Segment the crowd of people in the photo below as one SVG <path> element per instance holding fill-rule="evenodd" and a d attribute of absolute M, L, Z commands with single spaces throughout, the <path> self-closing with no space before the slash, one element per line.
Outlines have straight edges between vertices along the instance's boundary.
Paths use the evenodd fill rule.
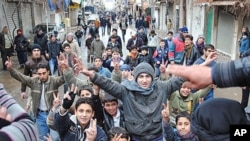
<path fill-rule="evenodd" d="M 4 27 L 0 37 L 0 43 L 3 65 L 3 69 L 9 71 L 12 78 L 18 80 L 21 84 L 21 99 L 29 98 L 26 109 L 21 108 L 10 95 L 6 94 L 2 85 L 0 85 L 0 121 L 0 137 L 7 140 L 70 141 L 68 140 L 87 141 L 172 141 L 184 140 L 188 141 L 211 140 L 228 141 L 230 137 L 230 130 L 229 125 L 238 124 L 249 124 L 244 108 L 248 105 L 248 97 L 243 97 L 241 103 L 232 100 L 220 98 L 214 98 L 214 88 L 219 87 L 241 86 L 245 95 L 250 83 L 246 79 L 249 75 L 248 63 L 250 58 L 246 55 L 249 50 L 246 46 L 249 33 L 247 29 L 242 31 L 242 37 L 240 41 L 240 59 L 225 63 L 217 63 L 216 48 L 211 44 L 205 44 L 205 37 L 201 35 L 195 40 L 186 27 L 181 27 L 176 34 L 169 30 L 165 39 L 159 39 L 155 30 L 150 28 L 152 20 L 150 16 L 137 18 L 135 25 L 137 30 L 130 33 L 131 37 L 125 44 L 125 35 L 130 21 L 121 17 L 118 28 L 112 28 L 107 44 L 101 40 L 99 30 L 105 36 L 105 30 L 97 28 L 96 22 L 90 24 L 87 31 L 82 32 L 79 26 L 75 33 L 68 33 L 64 41 L 58 41 L 56 34 L 48 35 L 38 30 L 31 48 L 31 56 L 27 59 L 27 39 L 23 34 L 21 29 L 17 30 L 17 34 L 13 46 L 16 50 L 20 67 L 25 69 L 23 73 L 13 67 L 10 50 L 12 45 L 8 37 L 8 27 Z M 81 50 L 84 44 L 87 50 L 87 58 L 83 58 Z M 64 89 L 64 94 L 58 93 L 61 85 Z M 124 54 L 123 48 L 128 50 L 129 54 Z M 84 75 L 87 79 L 80 79 L 79 75 Z M 88 65 L 83 65 L 83 60 L 87 61 Z M 122 37 L 117 34 L 121 29 Z M 145 19 L 140 24 L 137 20 Z M 103 26 L 101 21 L 98 26 Z M 82 38 L 87 32 L 87 37 Z M 12 135 L 10 131 L 17 133 Z"/>

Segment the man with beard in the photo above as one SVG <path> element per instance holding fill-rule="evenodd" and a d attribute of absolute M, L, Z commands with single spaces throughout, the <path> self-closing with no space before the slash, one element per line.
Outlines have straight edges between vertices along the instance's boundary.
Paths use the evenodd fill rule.
<path fill-rule="evenodd" d="M 44 58 L 41 56 L 41 49 L 40 45 L 36 44 L 33 44 L 32 47 L 32 52 L 31 59 L 28 60 L 25 64 L 24 71 L 24 75 L 30 76 L 31 78 L 32 74 L 32 71 L 35 70 L 36 70 L 36 66 L 40 63 L 47 64 L 48 66 L 48 61 Z M 26 94 L 26 86 L 23 82 L 22 84 L 21 89 L 21 99 L 25 99 L 27 97 Z"/>
<path fill-rule="evenodd" d="M 23 33 L 22 29 L 18 29 L 17 31 L 17 35 L 15 36 L 14 43 L 14 47 L 17 53 L 18 60 L 20 65 L 20 68 L 23 68 L 25 63 L 27 60 L 27 49 L 28 43 L 27 39 L 23 34 Z"/>
<path fill-rule="evenodd" d="M 185 45 L 184 43 L 185 39 L 184 37 L 188 34 L 188 30 L 186 26 L 182 27 L 180 31 L 181 31 L 173 40 L 173 46 L 170 46 L 169 48 L 169 52 L 168 54 L 170 63 L 173 64 L 181 64 L 183 56 L 184 56 L 184 45 Z"/>
<path fill-rule="evenodd" d="M 12 50 L 11 46 L 12 42 L 10 35 L 8 33 L 9 30 L 7 26 L 4 26 L 2 32 L 0 34 L 0 48 L 1 56 L 2 60 L 3 70 L 7 70 L 6 69 L 5 61 L 7 60 L 7 57 L 11 57 L 12 55 Z"/>
<path fill-rule="evenodd" d="M 113 36 L 116 37 L 116 40 L 120 45 L 122 49 L 122 41 L 120 36 L 118 35 L 117 31 L 118 30 L 114 28 L 112 31 L 112 34 L 109 38 L 108 42 L 112 41 L 111 40 L 112 35 Z"/>
<path fill-rule="evenodd" d="M 47 50 L 47 46 L 48 38 L 46 34 L 41 30 L 43 29 L 38 29 L 37 33 L 34 38 L 34 44 L 36 44 L 40 45 L 41 49 L 41 55 L 44 55 L 45 57 L 45 53 Z"/>

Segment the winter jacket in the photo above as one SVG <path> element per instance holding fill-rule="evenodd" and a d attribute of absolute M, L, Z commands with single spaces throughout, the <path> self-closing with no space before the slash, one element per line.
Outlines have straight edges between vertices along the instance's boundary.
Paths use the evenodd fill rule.
<path fill-rule="evenodd" d="M 107 21 L 104 17 L 100 19 L 102 20 L 99 22 L 101 22 L 101 26 L 104 27 L 106 27 L 107 23 Z"/>
<path fill-rule="evenodd" d="M 188 97 L 184 98 L 181 95 L 179 90 L 175 91 L 168 99 L 169 101 L 170 117 L 171 117 L 170 121 L 174 126 L 176 123 L 175 119 L 176 117 L 176 116 L 179 112 L 186 111 L 190 114 L 193 112 L 196 105 L 197 104 L 199 103 L 199 98 L 204 98 L 208 93 L 211 89 L 210 85 L 209 87 L 202 89 L 193 93 L 190 93 Z"/>
<path fill-rule="evenodd" d="M 112 58 L 108 60 L 107 60 L 105 64 L 105 65 L 110 71 L 111 73 L 113 71 L 114 67 L 113 59 Z M 120 65 L 124 64 L 124 60 L 121 58 L 119 58 L 119 65 Z"/>
<path fill-rule="evenodd" d="M 37 129 L 37 127 L 25 110 L 19 105 L 11 95 L 13 95 L 9 93 L 9 95 L 4 88 L 4 87 L 0 82 L 0 93 L 1 95 L 0 106 L 3 107 L 7 108 L 7 113 L 12 116 L 11 117 L 11 122 L 10 122 L 4 119 L 6 118 L 1 117 L 0 122 L 1 122 L 0 129 L 0 135 L 1 141 L 38 141 L 39 139 L 39 135 Z"/>
<path fill-rule="evenodd" d="M 141 38 L 143 40 L 143 44 L 146 45 L 148 44 L 148 39 L 147 35 L 143 32 L 138 32 L 137 37 Z"/>
<path fill-rule="evenodd" d="M 154 62 L 153 58 L 152 58 L 147 54 L 145 55 L 139 54 L 137 61 L 136 65 L 137 63 L 137 65 L 142 62 L 146 62 L 149 63 L 154 69 Z"/>
<path fill-rule="evenodd" d="M 194 64 L 195 61 L 200 58 L 200 54 L 198 49 L 194 46 L 193 45 L 191 52 L 191 54 L 189 58 L 186 58 L 186 52 L 184 52 L 184 55 L 182 59 L 182 63 L 180 64 L 183 64 L 185 62 L 185 65 L 189 66 Z M 185 58 L 187 60 L 184 61 Z"/>
<path fill-rule="evenodd" d="M 138 29 L 139 29 L 140 26 L 143 26 L 143 20 L 139 19 L 137 19 L 135 23 L 135 28 Z"/>
<path fill-rule="evenodd" d="M 248 38 L 242 38 L 241 40 L 240 53 L 241 54 L 243 54 L 249 49 L 250 45 L 250 39 Z"/>
<path fill-rule="evenodd" d="M 215 63 L 217 64 L 213 67 L 212 68 L 212 76 L 213 84 L 217 85 L 217 87 L 222 88 L 230 87 L 235 86 L 250 86 L 250 80 L 245 78 L 249 78 L 250 76 L 250 56 L 249 56 L 238 59 L 224 63 Z"/>
<path fill-rule="evenodd" d="M 23 35 L 21 36 L 15 36 L 14 41 L 15 46 L 16 44 L 16 51 L 19 52 L 23 52 L 27 51 L 28 45 L 29 44 L 27 38 Z"/>
<path fill-rule="evenodd" d="M 79 124 L 75 115 L 70 115 L 68 112 L 68 111 L 62 115 L 59 110 L 55 115 L 55 121 L 54 121 L 57 132 L 58 132 L 61 139 L 61 141 L 85 141 L 86 137 L 86 135 L 85 131 L 89 126 L 88 124 L 83 130 Z M 97 125 L 97 133 L 95 141 L 108 141 L 107 137 L 105 133 L 102 129 L 102 128 Z"/>
<path fill-rule="evenodd" d="M 48 62 L 45 58 L 41 57 L 36 59 L 33 58 L 29 59 L 25 64 L 24 71 L 24 75 L 29 76 L 31 77 L 32 75 L 32 71 L 35 70 L 36 70 L 37 65 L 41 63 L 44 64 L 48 65 Z M 21 92 L 26 92 L 26 85 L 23 83 L 22 82 L 21 88 Z"/>
<path fill-rule="evenodd" d="M 136 43 L 134 44 L 134 40 L 131 38 L 128 40 L 126 48 L 130 51 L 131 45 L 135 45 L 135 46 L 139 48 L 139 52 L 142 50 L 140 49 L 142 45 L 143 47 L 144 43 L 143 40 L 139 37 L 136 38 Z"/>
<path fill-rule="evenodd" d="M 41 53 L 43 56 L 47 51 L 47 46 L 48 38 L 47 34 L 43 33 L 40 35 L 37 34 L 34 38 L 34 44 L 39 44 L 41 47 L 42 48 Z"/>
<path fill-rule="evenodd" d="M 122 49 L 122 41 L 120 36 L 116 35 L 116 40 L 120 45 Z M 111 35 L 108 40 L 108 42 L 111 42 Z"/>
<path fill-rule="evenodd" d="M 84 33 L 80 30 L 78 30 L 75 32 L 75 36 L 78 38 L 82 38 L 83 34 Z"/>
<path fill-rule="evenodd" d="M 48 47 L 47 52 L 48 50 L 49 58 L 48 59 L 54 58 L 52 59 L 57 59 L 57 56 L 61 55 L 60 54 L 60 50 L 62 52 L 63 51 L 62 44 L 58 41 L 54 41 L 56 42 L 48 42 Z"/>
<path fill-rule="evenodd" d="M 177 90 L 182 86 L 183 80 L 177 77 L 173 77 L 167 81 L 153 81 L 152 84 L 151 90 L 154 90 L 149 94 L 143 94 L 139 86 L 135 81 L 131 81 L 125 80 L 120 84 L 102 76 L 96 74 L 91 80 L 92 82 L 111 95 L 119 99 L 123 102 L 124 115 L 125 119 L 125 125 L 127 130 L 132 136 L 144 141 L 149 141 L 162 135 L 162 130 L 161 126 L 162 118 L 161 116 L 162 104 L 166 102 L 168 96 L 173 92 Z"/>
<path fill-rule="evenodd" d="M 70 44 L 71 52 L 75 54 L 78 58 L 82 58 L 81 55 L 81 51 L 77 41 L 76 41 L 74 38 L 72 42 L 70 42 L 66 41 L 68 40 L 64 41 L 63 45 L 66 43 Z"/>
<path fill-rule="evenodd" d="M 162 122 L 163 133 L 163 137 L 164 137 L 166 141 L 199 141 L 199 139 L 197 135 L 196 135 L 191 132 L 190 132 L 186 135 L 182 136 L 184 135 L 181 136 L 176 129 L 175 131 L 174 129 L 170 123 Z"/>
<path fill-rule="evenodd" d="M 110 73 L 109 69 L 102 67 L 98 69 L 98 74 L 99 74 L 108 78 L 111 78 L 111 71 Z"/>
<path fill-rule="evenodd" d="M 107 134 L 109 130 L 113 127 L 114 127 L 114 121 L 112 116 L 108 114 L 105 110 L 103 110 L 104 112 L 103 111 L 104 115 L 104 130 Z M 119 108 L 120 114 L 120 123 L 119 127 L 125 128 L 125 121 L 123 111 L 120 109 Z"/>
<path fill-rule="evenodd" d="M 181 64 L 182 62 L 182 61 L 184 54 L 184 41 L 181 41 L 183 40 L 179 37 L 181 36 L 178 36 L 174 38 L 173 41 L 173 45 L 171 46 L 169 46 L 169 51 L 168 55 L 169 57 L 169 61 L 173 61 L 177 64 Z"/>
<path fill-rule="evenodd" d="M 154 62 L 157 63 L 158 60 L 160 63 L 161 64 L 157 64 L 158 66 L 157 67 L 161 66 L 159 65 L 162 64 L 162 60 L 164 60 L 164 64 L 167 60 L 168 62 L 168 49 L 164 47 L 165 48 L 158 47 L 155 51 L 153 55 Z"/>
<path fill-rule="evenodd" d="M 152 36 L 154 35 L 150 35 L 146 38 L 148 39 L 148 44 L 146 44 L 150 47 L 157 47 L 159 43 L 158 36 L 156 35 Z"/>
<path fill-rule="evenodd" d="M 105 47 L 103 41 L 100 40 L 96 41 L 98 40 L 94 40 L 93 42 L 92 40 L 91 47 L 91 54 L 92 54 L 97 57 L 101 57 L 105 49 Z"/>
<path fill-rule="evenodd" d="M 117 42 L 113 43 L 110 41 L 109 43 L 108 41 L 107 47 L 116 48 L 120 49 L 119 50 L 120 55 L 122 56 L 123 55 L 122 51 L 122 47 L 119 42 L 115 41 Z"/>
<path fill-rule="evenodd" d="M 149 21 L 145 21 L 145 19 L 142 24 L 143 27 L 145 28 L 149 28 Z"/>
<path fill-rule="evenodd" d="M 44 91 L 45 89 L 44 96 L 45 102 L 48 109 L 49 110 L 52 108 L 53 104 L 54 96 L 53 98 L 53 93 L 58 93 L 58 89 L 61 85 L 65 83 L 65 82 L 62 76 L 58 77 L 55 77 L 49 76 L 47 81 L 45 82 L 40 81 L 39 78 L 40 77 L 32 77 L 24 75 L 18 71 L 14 69 L 13 68 L 10 72 L 10 75 L 17 80 L 29 87 L 30 87 L 31 91 L 32 103 L 33 109 L 32 109 L 35 116 L 36 116 L 38 111 L 37 111 L 39 107 L 42 94 L 42 86 L 44 83 Z"/>
<path fill-rule="evenodd" d="M 139 54 L 137 53 L 136 57 L 134 59 L 130 56 L 132 55 L 127 55 L 126 59 L 124 60 L 124 64 L 126 64 L 130 66 L 131 70 L 133 70 L 136 66 L 138 61 L 137 60 Z"/>
<path fill-rule="evenodd" d="M 91 44 L 94 39 L 95 38 L 88 38 L 87 40 L 86 38 L 85 45 L 90 51 L 91 47 Z"/>

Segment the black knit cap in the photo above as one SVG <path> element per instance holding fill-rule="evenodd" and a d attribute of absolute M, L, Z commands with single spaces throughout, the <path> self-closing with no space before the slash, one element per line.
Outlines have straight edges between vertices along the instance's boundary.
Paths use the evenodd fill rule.
<path fill-rule="evenodd" d="M 39 49 L 41 52 L 41 46 L 38 44 L 33 44 L 31 47 L 32 50 L 37 49 Z"/>

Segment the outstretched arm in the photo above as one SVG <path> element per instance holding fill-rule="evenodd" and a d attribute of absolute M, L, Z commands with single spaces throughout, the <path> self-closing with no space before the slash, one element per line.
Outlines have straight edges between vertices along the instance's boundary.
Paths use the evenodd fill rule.
<path fill-rule="evenodd" d="M 3 107 L 7 107 L 7 111 L 3 112 L 0 113 L 1 120 L 2 119 L 10 119 L 6 117 L 12 116 L 11 117 L 10 124 L 6 126 L 0 128 L 0 139 L 3 140 L 31 140 L 33 141 L 38 140 L 38 133 L 35 124 L 30 117 L 20 105 L 16 103 L 16 102 L 11 95 L 7 94 L 2 84 L 0 84 L 0 101 L 1 111 L 2 111 Z"/>

